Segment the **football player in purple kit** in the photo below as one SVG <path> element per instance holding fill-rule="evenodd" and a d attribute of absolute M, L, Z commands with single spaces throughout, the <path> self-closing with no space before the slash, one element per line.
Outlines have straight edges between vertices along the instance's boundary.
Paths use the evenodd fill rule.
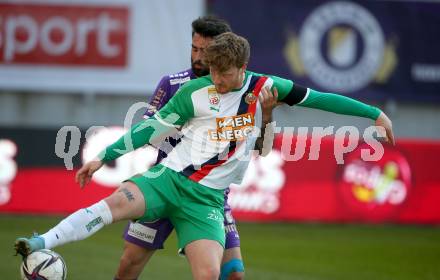
<path fill-rule="evenodd" d="M 191 68 L 175 74 L 163 76 L 149 102 L 150 106 L 144 114 L 145 119 L 152 116 L 163 107 L 185 82 L 209 74 L 209 69 L 202 61 L 204 50 L 213 37 L 231 30 L 228 24 L 224 21 L 214 17 L 209 16 L 199 18 L 192 22 Z M 157 249 L 163 249 L 163 244 L 173 230 L 173 226 L 168 219 L 160 219 L 153 222 L 129 222 L 124 233 L 125 244 L 116 275 L 114 279 L 120 280 L 127 279 L 137 279 L 151 257 Z M 244 279 L 244 268 L 240 248 L 240 239 L 230 207 L 226 200 L 230 189 L 226 189 L 225 194 L 224 214 L 225 218 L 224 222 L 226 239 L 221 271 L 221 279 Z M 277 99 L 265 92 L 264 113 L 264 120 L 266 124 L 271 122 L 271 113 Z M 167 156 L 167 147 L 174 147 L 179 140 L 168 138 L 169 145 L 164 145 L 158 152 L 157 163 Z M 256 144 L 256 149 L 262 152 L 262 136 Z"/>

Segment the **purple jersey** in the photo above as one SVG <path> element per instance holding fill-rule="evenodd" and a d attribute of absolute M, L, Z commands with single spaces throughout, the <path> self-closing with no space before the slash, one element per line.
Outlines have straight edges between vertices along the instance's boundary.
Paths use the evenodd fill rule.
<path fill-rule="evenodd" d="M 175 94 L 180 87 L 189 80 L 197 78 L 191 69 L 190 69 L 171 75 L 165 76 L 161 79 L 148 103 L 149 103 L 150 107 L 144 114 L 144 117 L 151 117 L 167 103 Z"/>
<path fill-rule="evenodd" d="M 148 249 L 162 249 L 165 241 L 173 230 L 173 226 L 168 219 L 161 219 L 151 222 L 130 222 L 127 226 L 124 233 L 124 239 L 129 242 Z M 192 79 L 197 78 L 191 69 L 179 72 L 179 73 L 163 77 L 159 83 L 149 101 L 150 108 L 144 114 L 144 118 L 151 117 L 169 101 L 183 84 Z M 224 210 L 224 222 L 226 239 L 225 248 L 228 249 L 240 246 L 240 239 L 235 225 L 235 221 L 232 215 L 230 206 L 227 203 L 229 188 L 225 189 Z M 159 163 L 162 159 L 166 157 L 169 150 L 165 149 L 171 145 L 164 145 L 159 150 L 156 163 Z M 173 148 L 181 140 L 170 137 L 166 140 L 170 143 Z"/>
<path fill-rule="evenodd" d="M 166 104 L 175 94 L 181 86 L 189 80 L 197 78 L 191 69 L 189 69 L 184 71 L 174 74 L 168 76 L 164 76 L 159 83 L 157 87 L 149 101 L 150 106 L 144 114 L 144 119 L 152 116 Z M 170 147 L 175 147 L 179 142 L 178 138 L 169 137 L 166 141 L 171 145 L 164 144 L 160 147 L 158 153 L 156 164 L 160 162 L 165 158 L 170 151 Z"/>

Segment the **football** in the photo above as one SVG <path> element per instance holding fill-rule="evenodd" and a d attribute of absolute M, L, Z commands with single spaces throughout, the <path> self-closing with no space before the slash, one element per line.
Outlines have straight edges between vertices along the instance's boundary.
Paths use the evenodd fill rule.
<path fill-rule="evenodd" d="M 64 261 L 62 257 L 54 251 L 43 249 L 34 252 L 27 256 L 23 261 L 20 268 L 21 279 L 25 280 L 29 279 L 38 280 L 42 279 L 49 280 L 62 280 L 66 279 L 67 269 Z"/>

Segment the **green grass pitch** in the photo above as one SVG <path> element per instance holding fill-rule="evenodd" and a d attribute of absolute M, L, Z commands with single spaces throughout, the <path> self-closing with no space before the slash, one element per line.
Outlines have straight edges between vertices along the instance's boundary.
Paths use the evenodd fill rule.
<path fill-rule="evenodd" d="M 407 279 L 422 280 L 440 280 L 440 227 L 377 225 L 335 225 L 313 224 L 268 224 L 238 223 L 242 241 L 242 252 L 244 257 L 246 272 L 246 279 L 255 280 L 401 280 Z M 66 245 L 55 249 L 66 260 L 68 271 L 67 279 L 76 280 L 92 279 L 97 280 L 108 280 L 113 278 L 122 250 L 122 240 L 121 235 L 125 222 L 107 227 L 87 240 Z M 0 279 L 10 280 L 19 279 L 20 258 L 13 256 L 13 242 L 16 237 L 28 235 L 33 231 L 44 232 L 57 223 L 61 217 L 0 215 Z M 186 259 L 176 256 L 176 237 L 174 233 L 166 245 L 166 249 L 157 253 L 141 275 L 140 279 L 191 279 L 189 268 Z"/>

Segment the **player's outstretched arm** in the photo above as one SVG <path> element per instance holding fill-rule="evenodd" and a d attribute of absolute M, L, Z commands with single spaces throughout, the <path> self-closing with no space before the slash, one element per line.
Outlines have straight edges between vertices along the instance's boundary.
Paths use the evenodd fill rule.
<path fill-rule="evenodd" d="M 176 128 L 170 124 L 166 124 L 163 120 L 160 121 L 153 117 L 146 120 L 144 120 L 133 126 L 129 132 L 128 132 L 112 144 L 99 153 L 97 159 L 87 163 L 78 171 L 75 178 L 77 183 L 79 183 L 82 188 L 90 181 L 93 174 L 95 172 L 104 164 L 118 158 L 123 155 L 143 146 L 147 144 L 155 144 L 166 137 L 171 134 L 175 134 Z"/>
<path fill-rule="evenodd" d="M 115 142 L 101 151 L 96 160 L 89 163 L 79 170 L 76 176 L 76 180 L 82 187 L 89 182 L 93 173 L 106 163 L 116 159 L 123 155 L 148 144 L 159 146 L 161 142 L 169 136 L 176 134 L 178 128 L 185 124 L 189 119 L 193 117 L 193 113 L 194 109 L 190 100 L 191 87 L 186 87 L 186 91 L 184 91 L 185 86 L 180 89 L 181 94 L 177 94 L 159 111 L 152 117 L 142 121 L 135 125 L 124 135 Z"/>
<path fill-rule="evenodd" d="M 395 142 L 393 133 L 391 120 L 379 109 L 373 106 L 361 102 L 345 96 L 332 93 L 324 93 L 296 84 L 292 81 L 275 76 L 270 76 L 274 82 L 274 86 L 276 86 L 279 92 L 279 101 L 287 104 L 291 106 L 296 105 L 332 112 L 339 114 L 349 115 L 369 118 L 375 121 L 376 126 L 380 126 L 385 129 L 386 135 L 382 135 L 389 143 L 394 144 Z"/>
<path fill-rule="evenodd" d="M 393 133 L 391 120 L 378 108 L 353 99 L 345 96 L 331 93 L 324 93 L 309 89 L 306 97 L 297 105 L 301 106 L 323 110 L 340 114 L 369 118 L 375 121 L 375 125 L 383 127 L 385 129 L 386 135 L 382 135 L 390 144 L 394 144 L 395 142 Z"/>
<path fill-rule="evenodd" d="M 308 92 L 304 99 L 298 104 L 300 106 L 322 110 L 339 114 L 357 116 L 362 117 L 369 118 L 375 121 L 380 116 L 381 110 L 376 107 L 372 106 L 351 98 L 342 95 L 331 93 L 325 93 L 314 90 L 309 88 L 307 90 Z"/>

